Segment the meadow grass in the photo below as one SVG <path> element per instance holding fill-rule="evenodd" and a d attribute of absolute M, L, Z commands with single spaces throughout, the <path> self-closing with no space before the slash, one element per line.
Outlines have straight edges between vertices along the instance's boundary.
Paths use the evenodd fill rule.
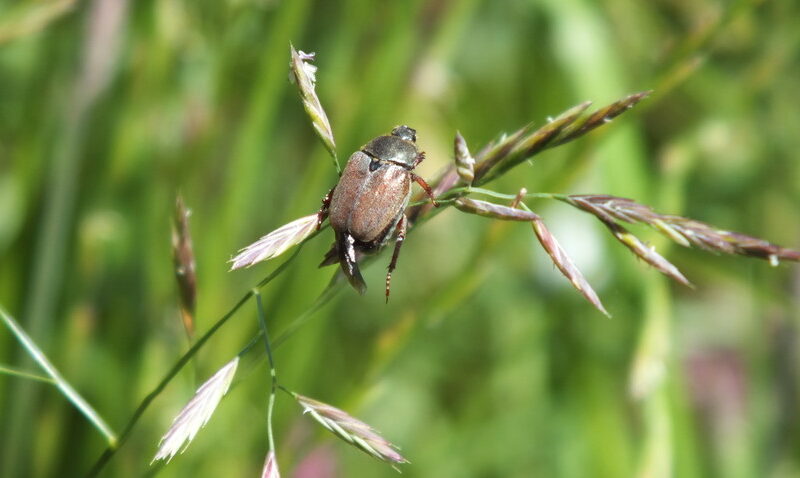
<path fill-rule="evenodd" d="M 276 396 L 272 419 L 276 455 L 269 459 L 266 428 L 270 383 L 262 347 L 248 346 L 263 330 L 251 298 L 258 282 L 281 384 L 365 420 L 402 449 L 404 476 L 689 477 L 794 476 L 800 472 L 798 403 L 798 268 L 674 247 L 646 228 L 625 224 L 693 282 L 694 290 L 675 285 L 622 247 L 602 222 L 566 204 L 532 197 L 525 202 L 543 220 L 615 318 L 607 320 L 579 296 L 542 251 L 529 226 L 474 217 L 448 207 L 419 219 L 393 276 L 392 302 L 383 304 L 384 253 L 364 269 L 370 290 L 364 298 L 331 280 L 333 269 L 316 269 L 333 236 L 325 229 L 282 258 L 229 274 L 229 259 L 245 244 L 318 209 L 320 199 L 336 181 L 335 169 L 288 77 L 289 47 L 317 53 L 317 98 L 325 108 L 340 162 L 363 143 L 401 123 L 414 126 L 427 157 L 418 174 L 433 179 L 453 164 L 453 135 L 459 130 L 475 160 L 472 182 L 514 198 L 517 191 L 607 194 L 796 248 L 800 237 L 797 94 L 800 7 L 791 1 L 712 3 L 549 0 L 538 2 L 337 2 L 233 0 L 210 2 L 93 0 L 88 2 L 20 2 L 0 9 L 0 301 L 68 382 L 126 442 L 103 468 L 103 476 L 256 476 L 277 460 L 285 476 L 336 469 L 339 476 L 395 476 L 394 469 L 322 436 L 285 393 Z M 108 441 L 43 376 L 10 332 L 0 337 L 0 376 L 0 476 L 82 476 L 96 463 Z M 604 106 L 631 92 L 653 89 L 653 96 L 601 130 L 537 156 L 530 166 L 522 155 L 505 157 L 491 177 L 480 170 L 481 147 L 532 122 L 530 133 L 547 124 L 546 118 L 588 100 Z M 243 351 L 235 378 L 211 420 L 186 451 L 164 466 L 150 466 L 161 436 L 201 382 Z M 170 237 L 177 192 L 192 212 L 189 226 L 196 265 L 195 334 L 187 346 Z M 507 199 L 480 197 L 507 206 Z"/>

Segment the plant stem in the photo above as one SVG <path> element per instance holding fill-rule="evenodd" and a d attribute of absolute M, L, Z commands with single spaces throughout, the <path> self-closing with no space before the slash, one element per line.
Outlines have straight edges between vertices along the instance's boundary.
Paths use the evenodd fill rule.
<path fill-rule="evenodd" d="M 312 318 L 313 314 L 330 301 L 342 288 L 344 281 L 336 280 L 338 276 L 334 275 L 334 277 L 328 285 L 317 297 L 314 303 L 300 315 L 295 317 L 284 330 L 280 333 L 276 339 L 270 341 L 271 349 L 276 350 L 292 336 L 305 323 Z M 239 351 L 238 355 L 240 358 L 246 356 L 262 339 L 263 331 L 259 330 L 253 336 L 247 344 Z M 255 368 L 260 362 L 260 356 L 255 359 L 257 361 L 252 368 Z M 366 259 L 366 261 L 372 260 L 374 256 Z M 278 388 L 283 388 L 278 382 Z M 235 382 L 232 387 L 236 386 Z"/>
<path fill-rule="evenodd" d="M 48 377 L 23 371 L 12 367 L 8 367 L 0 364 L 0 373 L 12 376 L 20 377 L 38 381 L 51 384 L 55 384 L 54 380 Z"/>
<path fill-rule="evenodd" d="M 252 290 L 247 293 L 201 337 L 193 345 L 176 363 L 159 383 L 142 401 L 118 437 L 116 446 L 110 446 L 103 452 L 87 475 L 89 477 L 97 476 L 116 452 L 127 440 L 136 424 L 152 402 L 166 387 L 189 361 L 203 346 L 253 295 Z M 258 284 L 257 288 L 261 288 L 280 275 L 297 256 L 302 249 L 301 243 L 289 258 Z"/>
<path fill-rule="evenodd" d="M 482 188 L 473 187 L 467 188 L 467 192 L 485 195 L 500 199 L 513 200 L 517 198 L 517 194 L 505 194 Z M 543 193 L 527 193 L 522 197 L 534 199 L 560 199 L 567 196 L 563 194 L 551 193 Z"/>
<path fill-rule="evenodd" d="M 105 436 L 110 448 L 116 447 L 117 438 L 114 432 L 91 406 L 63 377 L 47 358 L 41 350 L 12 317 L 0 305 L 0 317 L 33 359 L 37 362 L 71 403 Z"/>
<path fill-rule="evenodd" d="M 252 292 L 256 299 L 258 314 L 258 318 L 269 363 L 271 379 L 271 388 L 267 412 L 268 441 L 270 450 L 275 451 L 275 445 L 273 433 L 272 420 L 276 392 L 278 385 L 276 370 L 274 363 L 266 321 L 261 296 L 258 289 L 253 289 Z"/>

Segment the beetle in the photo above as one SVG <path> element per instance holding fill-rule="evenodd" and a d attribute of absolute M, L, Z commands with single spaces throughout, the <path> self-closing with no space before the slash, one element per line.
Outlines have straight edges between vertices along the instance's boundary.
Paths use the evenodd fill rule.
<path fill-rule="evenodd" d="M 404 124 L 394 128 L 389 135 L 377 136 L 351 155 L 339 180 L 322 201 L 322 206 L 318 213 L 317 229 L 327 217 L 335 234 L 335 241 L 319 267 L 338 263 L 349 282 L 359 294 L 364 294 L 367 288 L 359 269 L 358 262 L 363 255 L 377 253 L 396 234 L 395 246 L 387 272 L 385 295 L 388 303 L 392 273 L 396 266 L 400 250 L 406 234 L 408 220 L 405 213 L 411 194 L 411 181 L 416 182 L 422 187 L 434 205 L 438 207 L 433 192 L 427 183 L 412 171 L 424 160 L 425 154 L 418 149 L 416 142 L 416 130 Z"/>

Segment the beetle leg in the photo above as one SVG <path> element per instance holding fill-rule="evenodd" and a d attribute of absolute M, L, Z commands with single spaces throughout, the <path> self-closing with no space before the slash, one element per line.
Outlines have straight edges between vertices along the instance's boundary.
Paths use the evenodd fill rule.
<path fill-rule="evenodd" d="M 336 233 L 336 239 L 340 265 L 343 272 L 354 289 L 363 295 L 367 288 L 359 269 L 357 262 L 356 252 L 354 244 L 356 240 L 348 233 Z"/>
<path fill-rule="evenodd" d="M 419 176 L 413 173 L 409 173 L 411 174 L 411 179 L 418 183 L 423 189 L 429 197 L 431 201 L 434 206 L 438 207 L 439 205 L 435 198 L 432 190 L 425 180 Z"/>
<path fill-rule="evenodd" d="M 337 242 L 334 242 L 328 251 L 325 255 L 322 262 L 320 263 L 318 267 L 323 267 L 339 263 L 339 255 L 338 251 Z"/>
<path fill-rule="evenodd" d="M 419 152 L 417 156 L 411 166 L 411 170 L 417 167 L 425 158 L 425 153 L 423 152 Z"/>
<path fill-rule="evenodd" d="M 386 303 L 388 303 L 390 292 L 391 275 L 396 266 L 400 250 L 405 238 L 407 227 L 407 219 L 404 213 L 398 222 L 396 229 L 397 233 L 394 250 L 392 256 L 389 266 L 386 278 L 386 288 L 385 292 L 386 296 Z"/>
<path fill-rule="evenodd" d="M 335 188 L 335 187 L 330 189 L 326 196 L 322 200 L 322 205 L 320 209 L 317 214 L 317 221 L 316 230 L 319 231 L 323 222 L 328 216 L 333 193 Z"/>

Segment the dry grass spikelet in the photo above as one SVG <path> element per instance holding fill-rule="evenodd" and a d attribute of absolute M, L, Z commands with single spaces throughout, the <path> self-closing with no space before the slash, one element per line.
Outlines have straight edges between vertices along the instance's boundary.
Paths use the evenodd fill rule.
<path fill-rule="evenodd" d="M 471 185 L 474 178 L 475 160 L 470 153 L 466 141 L 461 134 L 457 131 L 454 141 L 454 153 L 457 172 L 461 180 L 467 185 Z"/>
<path fill-rule="evenodd" d="M 311 120 L 314 130 L 334 159 L 337 172 L 340 172 L 336 152 L 336 147 L 332 130 L 326 113 L 316 93 L 316 67 L 309 62 L 315 59 L 315 53 L 306 53 L 296 50 L 290 45 L 291 60 L 290 65 L 291 78 L 297 86 L 306 112 Z"/>
<path fill-rule="evenodd" d="M 275 454 L 273 450 L 270 450 L 267 455 L 262 471 L 261 478 L 280 478 L 279 470 Z"/>
<path fill-rule="evenodd" d="M 481 185 L 497 177 L 543 150 L 570 142 L 609 122 L 632 107 L 651 93 L 647 91 L 633 94 L 588 114 L 584 114 L 592 102 L 585 102 L 569 109 L 540 128 L 532 132 L 529 124 L 511 135 L 491 144 L 476 155 L 475 184 Z"/>
<path fill-rule="evenodd" d="M 171 426 L 160 441 L 158 450 L 152 462 L 162 459 L 168 461 L 181 452 L 188 446 L 202 427 L 206 424 L 213 414 L 222 398 L 226 394 L 238 367 L 239 357 L 237 356 L 221 368 L 208 380 L 197 389 L 194 396 L 183 408 L 174 419 Z"/>
<path fill-rule="evenodd" d="M 400 464 L 409 462 L 397 452 L 397 448 L 381 436 L 369 425 L 332 406 L 298 394 L 293 394 L 294 397 L 303 408 L 305 413 L 309 415 L 317 422 L 343 440 L 380 460 L 394 464 Z"/>
<path fill-rule="evenodd" d="M 800 251 L 785 248 L 761 239 L 731 231 L 723 230 L 702 222 L 680 216 L 659 214 L 648 206 L 637 203 L 630 199 L 607 195 L 572 195 L 563 199 L 568 203 L 594 215 L 607 224 L 616 221 L 631 223 L 641 223 L 649 225 L 670 239 L 685 247 L 694 246 L 709 251 L 740 255 L 768 260 L 773 265 L 777 265 L 779 260 L 800 261 Z"/>
<path fill-rule="evenodd" d="M 542 220 L 538 219 L 532 221 L 533 228 L 541 244 L 555 265 L 570 282 L 576 290 L 582 294 L 590 303 L 606 316 L 610 317 L 610 314 L 605 309 L 596 293 L 588 282 L 566 253 L 552 234 L 547 228 Z"/>
<path fill-rule="evenodd" d="M 231 270 L 252 266 L 253 264 L 276 257 L 295 245 L 299 244 L 316 230 L 318 223 L 318 214 L 313 214 L 295 220 L 273 231 L 251 244 L 240 250 L 238 254 L 231 260 Z"/>
<path fill-rule="evenodd" d="M 188 220 L 190 213 L 185 206 L 182 198 L 179 194 L 176 200 L 175 213 L 172 231 L 172 243 L 174 270 L 179 292 L 181 304 L 181 312 L 183 323 L 188 335 L 192 336 L 194 332 L 194 317 L 196 305 L 196 266 Z"/>

